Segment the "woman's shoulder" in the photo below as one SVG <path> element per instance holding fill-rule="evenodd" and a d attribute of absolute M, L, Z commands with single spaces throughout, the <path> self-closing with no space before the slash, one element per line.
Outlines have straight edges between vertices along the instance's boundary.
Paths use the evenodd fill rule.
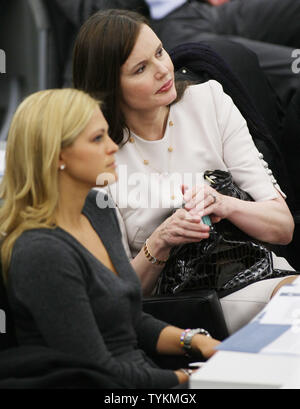
<path fill-rule="evenodd" d="M 188 96 L 196 96 L 203 95 L 207 94 L 207 93 L 216 95 L 223 94 L 223 88 L 221 84 L 218 81 L 214 80 L 210 80 L 203 83 L 190 85 L 187 89 L 185 94 Z"/>
<path fill-rule="evenodd" d="M 40 271 L 45 268 L 47 272 L 53 265 L 64 264 L 69 264 L 70 258 L 70 252 L 66 240 L 63 240 L 63 237 L 59 237 L 59 233 L 57 228 L 51 229 L 41 228 L 24 231 L 18 238 L 14 244 L 10 263 L 9 276 L 12 277 L 29 277 L 26 273 L 30 274 L 31 271 Z M 76 255 L 75 252 L 73 258 Z"/>
<path fill-rule="evenodd" d="M 219 112 L 225 107 L 222 105 L 227 105 L 227 100 L 224 93 L 222 85 L 216 80 L 210 80 L 203 83 L 190 85 L 187 87 L 183 96 L 174 106 L 175 112 L 180 113 L 182 112 L 184 115 L 189 114 L 201 114 L 205 116 L 200 118 L 210 120 L 215 112 Z"/>
<path fill-rule="evenodd" d="M 35 279 L 40 280 L 41 274 L 46 280 L 51 276 L 53 280 L 61 276 L 76 277 L 82 279 L 82 261 L 86 253 L 82 251 L 82 246 L 68 233 L 59 227 L 52 228 L 54 229 L 42 228 L 28 230 L 22 233 L 16 241 L 13 250 L 10 264 L 9 275 L 12 280 L 20 279 L 24 282 L 27 279 L 31 280 Z M 32 272 L 39 273 L 32 276 Z"/>
<path fill-rule="evenodd" d="M 180 102 L 182 103 L 181 107 L 190 110 L 191 106 L 198 112 L 200 110 L 207 115 L 210 113 L 216 112 L 221 113 L 225 110 L 230 108 L 232 104 L 232 100 L 224 91 L 222 85 L 218 81 L 214 80 L 210 80 L 200 84 L 195 84 L 188 86 L 185 92 L 184 96 Z"/>
<path fill-rule="evenodd" d="M 59 229 L 57 228 L 38 228 L 24 231 L 18 238 L 15 243 L 13 250 L 13 258 L 21 256 L 23 257 L 26 256 L 26 259 L 45 257 L 49 254 L 56 255 L 58 256 L 63 250 L 66 246 L 66 242 L 62 235 L 60 238 Z"/>

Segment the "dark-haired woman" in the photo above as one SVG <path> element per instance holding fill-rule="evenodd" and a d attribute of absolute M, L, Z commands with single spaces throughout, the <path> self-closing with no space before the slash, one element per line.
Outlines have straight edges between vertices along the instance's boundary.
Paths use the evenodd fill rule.
<path fill-rule="evenodd" d="M 119 208 L 123 223 L 124 241 L 127 245 L 133 266 L 140 278 L 145 294 L 153 292 L 160 273 L 172 247 L 179 244 L 203 240 L 209 237 L 209 227 L 202 222 L 202 217 L 209 215 L 214 223 L 226 218 L 254 238 L 270 243 L 287 244 L 292 240 L 294 224 L 283 193 L 254 144 L 244 119 L 228 95 L 224 93 L 221 85 L 215 81 L 209 81 L 203 84 L 176 88 L 173 65 L 161 42 L 141 15 L 128 11 L 110 10 L 97 13 L 90 17 L 80 30 L 75 44 L 73 66 L 74 86 L 106 101 L 104 111 L 109 124 L 112 139 L 121 146 L 116 158 L 123 178 L 110 189 L 113 198 Z M 222 299 L 222 305 L 230 332 L 235 331 L 260 311 L 279 287 L 294 280 L 293 276 L 284 279 L 276 278 L 257 282 Z M 220 194 L 208 185 L 200 182 L 202 173 L 208 169 L 218 169 L 230 171 L 235 182 L 254 198 L 255 202 L 246 202 Z M 280 260 L 274 256 L 274 264 L 286 267 L 285 260 Z M 173 212 L 185 202 L 185 207 Z"/>

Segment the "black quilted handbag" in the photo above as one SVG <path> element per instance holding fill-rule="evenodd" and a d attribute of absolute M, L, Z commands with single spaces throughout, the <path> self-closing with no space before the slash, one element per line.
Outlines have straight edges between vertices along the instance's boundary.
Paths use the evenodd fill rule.
<path fill-rule="evenodd" d="M 272 254 L 265 244 L 254 239 L 243 232 L 229 221 L 225 219 L 211 226 L 210 238 L 194 243 L 185 244 L 173 247 L 168 260 L 161 274 L 157 287 L 157 294 L 175 294 L 183 292 L 207 289 L 215 289 L 219 296 L 227 295 L 254 282 L 268 278 L 283 277 L 293 272 L 273 269 Z M 238 187 L 234 182 L 230 173 L 219 170 L 205 172 L 204 177 L 212 187 L 222 194 L 249 201 L 253 200 L 250 195 Z"/>

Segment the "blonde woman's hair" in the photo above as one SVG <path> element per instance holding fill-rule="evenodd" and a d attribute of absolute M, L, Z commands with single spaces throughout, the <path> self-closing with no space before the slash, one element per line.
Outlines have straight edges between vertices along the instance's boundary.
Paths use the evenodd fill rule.
<path fill-rule="evenodd" d="M 37 92 L 26 98 L 19 106 L 12 120 L 6 145 L 5 172 L 0 188 L 0 196 L 3 202 L 0 212 L 1 258 L 4 278 L 6 279 L 10 263 L 13 247 L 18 237 L 26 230 L 38 228 L 53 228 L 56 224 L 55 216 L 58 203 L 58 171 L 59 155 L 62 149 L 71 145 L 85 128 L 99 103 L 84 92 L 73 89 L 57 89 Z"/>

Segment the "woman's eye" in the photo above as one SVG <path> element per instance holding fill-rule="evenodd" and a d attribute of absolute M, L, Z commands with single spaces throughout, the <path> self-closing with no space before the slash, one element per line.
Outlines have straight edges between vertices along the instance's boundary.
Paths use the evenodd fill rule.
<path fill-rule="evenodd" d="M 157 55 L 159 57 L 163 55 L 163 53 L 164 49 L 162 48 L 158 50 Z"/>
<path fill-rule="evenodd" d="M 136 72 L 136 74 L 140 74 L 140 73 L 144 72 L 145 68 L 145 66 L 141 66 Z"/>
<path fill-rule="evenodd" d="M 98 135 L 94 138 L 94 142 L 98 142 L 102 140 L 103 136 L 104 135 Z"/>

